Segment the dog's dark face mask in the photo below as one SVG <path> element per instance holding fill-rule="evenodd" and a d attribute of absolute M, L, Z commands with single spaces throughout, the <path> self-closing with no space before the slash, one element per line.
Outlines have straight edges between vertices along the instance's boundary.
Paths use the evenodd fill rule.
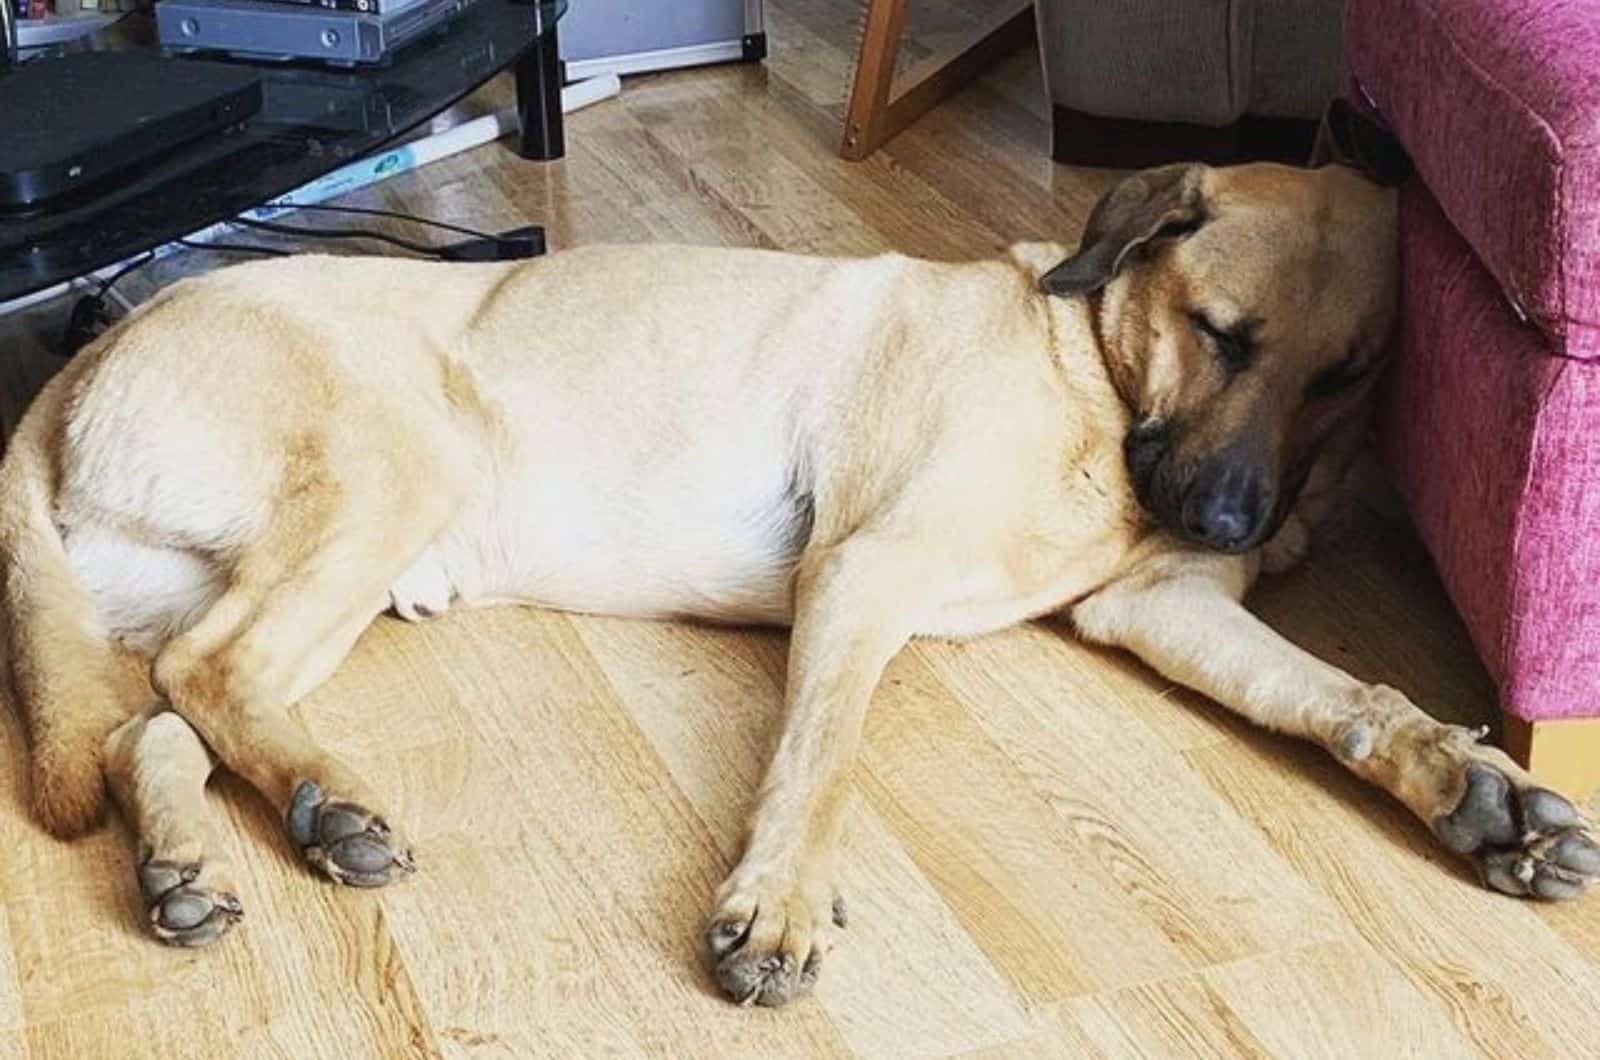
<path fill-rule="evenodd" d="M 1091 214 L 1078 252 L 1041 277 L 1044 291 L 1062 297 L 1088 296 L 1111 380 L 1133 415 L 1124 445 L 1127 468 L 1141 505 L 1159 525 L 1188 542 L 1226 552 L 1244 552 L 1265 542 L 1288 515 L 1324 441 L 1357 413 L 1380 367 L 1393 327 L 1397 289 L 1396 195 L 1341 165 L 1305 170 L 1267 164 L 1222 168 L 1177 164 L 1136 174 L 1109 191 Z"/>

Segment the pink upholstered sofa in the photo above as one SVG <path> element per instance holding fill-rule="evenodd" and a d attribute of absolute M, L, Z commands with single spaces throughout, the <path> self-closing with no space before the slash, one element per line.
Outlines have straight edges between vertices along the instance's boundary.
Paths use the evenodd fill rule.
<path fill-rule="evenodd" d="M 1403 348 L 1387 385 L 1381 432 L 1390 469 L 1501 694 L 1508 744 L 1548 782 L 1581 793 L 1600 784 L 1600 0 L 1348 0 L 1345 30 L 1346 63 L 1358 100 L 1390 128 L 1410 154 L 1416 173 L 1402 197 Z"/>

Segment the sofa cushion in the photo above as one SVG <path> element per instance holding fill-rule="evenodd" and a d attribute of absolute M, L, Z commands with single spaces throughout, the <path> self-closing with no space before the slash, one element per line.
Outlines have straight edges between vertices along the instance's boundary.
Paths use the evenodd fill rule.
<path fill-rule="evenodd" d="M 1315 119 L 1342 86 L 1340 32 L 1342 0 L 1116 0 L 1039 0 L 1035 9 L 1050 103 L 1105 118 L 1226 126 L 1246 114 Z"/>
<path fill-rule="evenodd" d="M 1479 259 L 1424 189 L 1413 181 L 1402 196 L 1403 349 L 1385 381 L 1380 420 L 1388 467 L 1487 667 L 1498 684 L 1506 712 L 1529 721 L 1600 714 L 1600 592 L 1600 456 L 1600 364 L 1552 356 L 1538 332 L 1517 322 Z"/>
<path fill-rule="evenodd" d="M 1387 121 L 1411 154 L 1420 175 L 1514 306 L 1553 339 L 1557 353 L 1588 359 L 1600 355 L 1600 251 L 1600 3 L 1595 0 L 1350 0 L 1345 15 L 1349 70 L 1370 105 Z"/>

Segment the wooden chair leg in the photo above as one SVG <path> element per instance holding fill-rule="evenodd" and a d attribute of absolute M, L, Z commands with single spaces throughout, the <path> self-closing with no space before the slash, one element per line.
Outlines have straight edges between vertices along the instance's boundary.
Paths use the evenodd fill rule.
<path fill-rule="evenodd" d="M 852 92 L 846 116 L 844 138 L 841 154 L 847 159 L 860 160 L 874 152 L 884 138 L 883 123 L 890 100 L 895 65 L 905 20 L 907 0 L 868 0 L 868 4 Z"/>
<path fill-rule="evenodd" d="M 1508 753 L 1546 785 L 1576 799 L 1585 800 L 1600 787 L 1600 718 L 1561 719 L 1533 722 L 1507 716 L 1504 721 L 1505 741 Z"/>
<path fill-rule="evenodd" d="M 907 0 L 869 0 L 863 34 L 840 154 L 848 160 L 861 160 L 948 95 L 974 78 L 984 67 L 1031 38 L 1034 31 L 1033 0 L 1007 0 L 963 42 L 920 61 L 907 72 L 901 90 L 894 91 L 895 62 L 905 22 Z"/>

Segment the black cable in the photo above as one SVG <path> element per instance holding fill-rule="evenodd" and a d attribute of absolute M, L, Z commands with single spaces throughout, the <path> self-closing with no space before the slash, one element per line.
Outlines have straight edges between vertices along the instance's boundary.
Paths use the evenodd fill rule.
<path fill-rule="evenodd" d="M 440 229 L 471 237 L 467 242 L 441 246 L 433 246 L 370 229 L 323 229 L 236 217 L 230 223 L 282 235 L 319 239 L 369 239 L 442 261 L 497 261 L 536 256 L 546 251 L 542 228 L 530 226 L 495 235 L 457 225 L 381 209 L 323 204 L 268 203 L 266 208 L 307 210 L 383 217 Z M 128 274 L 156 259 L 152 250 L 125 265 L 101 282 L 93 294 L 82 297 L 75 305 L 60 347 L 64 355 L 70 356 L 113 322 L 104 300 L 115 284 Z M 171 243 L 192 249 L 225 253 L 288 256 L 291 250 L 251 244 L 207 242 L 178 238 Z"/>
<path fill-rule="evenodd" d="M 149 251 L 128 263 L 102 282 L 94 295 L 96 299 L 103 298 L 116 283 L 130 273 L 154 260 L 154 251 Z"/>
<path fill-rule="evenodd" d="M 262 208 L 330 212 L 383 217 L 432 227 L 492 242 L 502 237 L 461 226 L 383 209 L 323 204 L 268 203 Z M 290 235 L 301 235 L 317 238 L 369 238 L 381 240 L 415 252 L 436 256 L 441 249 L 368 230 L 323 230 L 241 218 L 234 219 L 237 223 Z M 205 243 L 178 238 L 173 243 L 193 249 L 206 249 L 227 252 L 285 256 L 293 252 L 284 249 L 244 244 Z M 126 265 L 101 283 L 95 297 L 102 297 L 118 282 L 130 273 L 154 260 L 154 252 L 147 252 Z"/>
<path fill-rule="evenodd" d="M 481 239 L 495 239 L 492 234 L 445 222 L 383 209 L 327 204 L 297 204 L 290 202 L 266 203 L 261 209 L 301 210 L 383 217 L 435 228 Z"/>
<path fill-rule="evenodd" d="M 292 252 L 288 250 L 257 245 L 213 242 L 199 242 L 180 238 L 172 242 L 190 249 L 237 253 L 259 254 L 270 256 L 289 256 Z"/>
<path fill-rule="evenodd" d="M 118 282 L 132 272 L 154 261 L 156 257 L 155 251 L 148 251 L 123 266 L 99 283 L 92 294 L 87 294 L 79 298 L 69 313 L 68 322 L 58 347 L 58 352 L 63 356 L 70 357 L 114 323 L 116 318 L 106 305 L 107 296 Z M 282 249 L 239 244 L 203 243 L 181 238 L 171 242 L 194 249 L 263 254 L 277 256 L 290 253 Z"/>
<path fill-rule="evenodd" d="M 430 256 L 437 256 L 440 248 L 369 229 L 321 229 L 254 220 L 238 217 L 232 223 L 273 233 L 308 238 L 343 239 L 366 239 L 380 241 L 412 252 Z"/>
<path fill-rule="evenodd" d="M 58 353 L 69 358 L 113 323 L 113 316 L 105 307 L 106 296 L 117 282 L 130 273 L 154 260 L 156 254 L 150 250 L 124 265 L 100 283 L 93 293 L 81 296 L 73 305 L 68 317 L 68 321 L 58 345 Z"/>

